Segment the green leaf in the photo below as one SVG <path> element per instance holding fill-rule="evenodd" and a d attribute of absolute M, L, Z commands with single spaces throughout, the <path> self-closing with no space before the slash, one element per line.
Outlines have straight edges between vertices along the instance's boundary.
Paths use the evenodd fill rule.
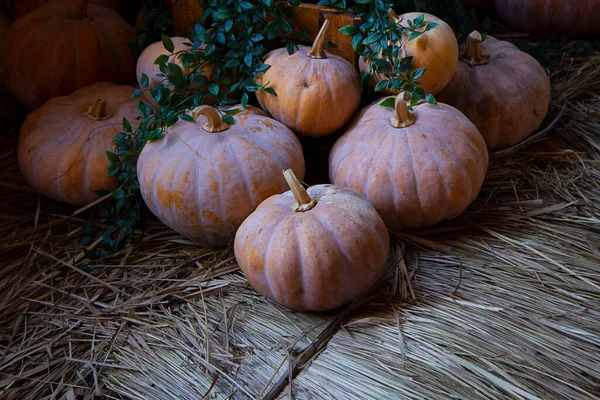
<path fill-rule="evenodd" d="M 393 108 L 395 103 L 395 99 L 394 97 L 391 97 L 387 98 L 378 104 L 381 106 L 385 107 L 389 107 Z"/>
<path fill-rule="evenodd" d="M 266 92 L 272 95 L 277 96 L 277 95 L 274 89 L 270 87 L 268 87 L 264 89 Z"/>
<path fill-rule="evenodd" d="M 122 122 L 123 130 L 128 133 L 130 133 L 132 132 L 132 128 L 131 125 L 125 116 L 123 116 Z"/>
<path fill-rule="evenodd" d="M 410 41 L 415 39 L 421 35 L 422 33 L 423 32 L 415 31 L 413 33 L 412 31 L 408 37 L 409 42 Z"/>
<path fill-rule="evenodd" d="M 215 96 L 217 96 L 219 92 L 219 86 L 213 83 L 209 87 L 210 94 L 211 93 Z"/>
<path fill-rule="evenodd" d="M 233 124 L 235 122 L 234 118 L 228 115 L 224 115 L 223 117 L 222 115 L 222 120 L 228 124 Z"/>
<path fill-rule="evenodd" d="M 242 97 L 241 98 L 241 103 L 242 107 L 246 108 L 248 103 L 248 97 L 247 93 L 243 93 Z"/>
<path fill-rule="evenodd" d="M 118 156 L 113 152 L 109 151 L 105 151 L 105 153 L 107 157 L 111 164 L 116 164 L 120 161 Z"/>
<path fill-rule="evenodd" d="M 438 104 L 436 99 L 432 94 L 428 94 L 425 96 L 425 100 L 427 103 L 435 105 Z"/>
<path fill-rule="evenodd" d="M 130 96 L 131 99 L 135 99 L 140 96 L 144 92 L 140 89 L 135 89 Z"/>
<path fill-rule="evenodd" d="M 356 26 L 352 25 L 347 25 L 338 29 L 340 30 L 338 31 L 347 36 L 353 36 L 359 33 L 359 29 Z"/>
<path fill-rule="evenodd" d="M 174 51 L 174 45 L 171 39 L 167 36 L 163 34 L 161 39 L 164 47 L 168 52 L 173 53 Z"/>
<path fill-rule="evenodd" d="M 147 88 L 149 83 L 149 81 L 148 76 L 144 73 L 141 74 L 140 85 L 143 87 Z"/>
<path fill-rule="evenodd" d="M 195 122 L 195 120 L 191 115 L 187 114 L 183 113 L 185 114 L 181 114 L 180 117 L 182 120 L 190 122 Z"/>
<path fill-rule="evenodd" d="M 155 59 L 154 64 L 158 65 L 160 64 L 164 64 L 168 62 L 169 58 L 169 56 L 165 54 L 161 54 Z"/>
<path fill-rule="evenodd" d="M 386 88 L 387 82 L 389 81 L 385 80 L 380 80 L 376 85 L 374 89 L 375 92 L 380 91 Z"/>

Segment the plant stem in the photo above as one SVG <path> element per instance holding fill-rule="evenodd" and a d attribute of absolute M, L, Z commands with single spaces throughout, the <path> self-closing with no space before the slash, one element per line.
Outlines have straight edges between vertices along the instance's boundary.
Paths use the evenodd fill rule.
<path fill-rule="evenodd" d="M 79 0 L 77 7 L 74 13 L 72 15 L 71 13 L 71 18 L 76 20 L 80 20 L 87 17 L 87 12 L 89 0 Z"/>
<path fill-rule="evenodd" d="M 89 107 L 85 114 L 90 119 L 98 121 L 99 120 L 104 120 L 109 118 L 112 116 L 112 112 L 108 108 L 107 103 L 103 98 L 97 97 L 93 104 Z"/>
<path fill-rule="evenodd" d="M 294 207 L 294 211 L 298 212 L 302 212 L 307 211 L 313 208 L 317 203 L 315 199 L 312 199 L 295 175 L 291 169 L 287 169 L 283 171 L 284 177 L 293 194 L 297 204 Z"/>
<path fill-rule="evenodd" d="M 310 57 L 314 59 L 323 59 L 327 58 L 327 57 L 323 49 L 325 40 L 325 33 L 330 23 L 330 20 L 325 20 L 318 33 L 313 43 L 311 50 L 306 54 Z"/>
<path fill-rule="evenodd" d="M 207 122 L 201 127 L 207 132 L 212 133 L 216 133 L 225 131 L 230 128 L 227 123 L 222 120 L 217 110 L 212 107 L 207 105 L 203 105 L 195 109 L 192 113 L 193 117 L 196 118 L 200 115 L 205 115 L 207 118 Z"/>
<path fill-rule="evenodd" d="M 412 97 L 410 92 L 400 92 L 396 97 L 394 106 L 395 112 L 394 116 L 390 117 L 390 124 L 395 128 L 404 128 L 410 126 L 414 124 L 416 120 L 415 114 L 411 112 L 408 108 L 407 103 Z"/>
<path fill-rule="evenodd" d="M 491 55 L 485 54 L 482 51 L 482 45 L 481 47 L 482 37 L 478 31 L 474 31 L 470 33 L 467 39 L 465 51 L 461 55 L 461 60 L 472 66 L 488 64 Z"/>

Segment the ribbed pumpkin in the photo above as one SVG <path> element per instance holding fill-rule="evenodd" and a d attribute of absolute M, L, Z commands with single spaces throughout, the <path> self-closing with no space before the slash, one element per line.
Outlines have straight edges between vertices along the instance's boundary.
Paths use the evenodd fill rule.
<path fill-rule="evenodd" d="M 138 58 L 136 71 L 138 83 L 141 85 L 142 74 L 144 73 L 148 78 L 148 90 L 144 90 L 144 95 L 153 107 L 157 107 L 158 105 L 152 96 L 149 89 L 160 84 L 168 88 L 173 88 L 166 79 L 157 75 L 161 73 L 158 65 L 153 63 L 159 55 L 170 53 L 164 48 L 162 41 L 159 41 L 147 47 Z M 184 45 L 185 42 L 189 43 L 189 39 L 182 37 L 172 37 L 171 40 L 174 45 L 174 52 L 189 50 L 189 46 Z M 185 75 L 191 71 L 184 67 L 182 61 L 177 56 L 171 56 L 168 62 L 178 65 L 182 70 Z M 203 68 L 203 75 L 209 78 L 214 67 L 206 64 Z"/>
<path fill-rule="evenodd" d="M 188 37 L 189 30 L 194 28 L 199 19 L 203 14 L 204 9 L 203 9 L 201 0 L 170 0 L 172 8 L 172 16 L 175 29 L 175 35 L 179 36 Z"/>
<path fill-rule="evenodd" d="M 531 134 L 540 126 L 548 110 L 550 99 L 550 85 L 549 78 L 542 66 L 530 55 L 521 51 L 513 44 L 488 36 L 483 42 L 480 34 L 476 31 L 470 34 L 459 61 L 455 75 L 449 84 L 438 94 L 437 99 L 462 111 L 476 126 L 486 141 L 489 148 L 494 149 L 509 146 L 517 143 Z"/>
<path fill-rule="evenodd" d="M 8 90 L 8 85 L 7 85 L 5 76 L 3 72 L 3 66 L 2 60 L 4 56 L 3 51 L 3 45 L 6 39 L 11 23 L 10 19 L 7 16 L 0 12 L 0 93 L 4 92 Z"/>
<path fill-rule="evenodd" d="M 546 35 L 566 34 L 577 35 L 600 34 L 600 0 L 495 0 L 495 8 L 500 17 L 510 28 L 518 31 Z"/>
<path fill-rule="evenodd" d="M 21 129 L 18 148 L 18 162 L 22 173 L 30 185 L 41 193 L 55 200 L 75 205 L 85 205 L 99 198 L 93 191 L 105 189 L 110 190 L 115 187 L 115 182 L 108 172 L 109 161 L 105 151 L 115 151 L 112 141 L 122 130 L 122 121 L 125 116 L 135 127 L 138 114 L 137 101 L 129 98 L 135 87 L 127 85 L 116 85 L 105 82 L 98 82 L 90 86 L 79 89 L 71 95 L 51 99 L 40 108 L 29 114 Z"/>
<path fill-rule="evenodd" d="M 390 17 L 397 22 L 399 26 L 408 27 L 408 21 L 423 16 L 425 24 L 432 22 L 439 25 L 428 31 L 424 31 L 424 27 L 419 30 L 424 32 L 415 39 L 409 40 L 409 33 L 402 36 L 401 44 L 400 59 L 409 56 L 413 57 L 411 64 L 414 69 L 425 68 L 424 74 L 418 79 L 419 85 L 426 93 L 437 94 L 450 80 L 454 74 L 459 53 L 459 46 L 453 30 L 447 23 L 433 15 L 419 12 L 408 13 L 398 16 L 390 9 Z M 360 56 L 359 61 L 359 68 L 361 72 L 370 72 L 370 65 Z M 375 72 L 370 82 L 373 87 L 385 77 Z M 382 94 L 394 94 L 394 91 L 382 90 Z"/>
<path fill-rule="evenodd" d="M 8 2 L 12 5 L 12 7 L 15 18 L 19 18 L 33 11 L 39 7 L 48 3 L 51 1 L 64 1 L 69 2 L 75 6 L 79 0 L 12 0 Z M 122 10 L 122 0 L 90 0 L 90 3 L 96 5 L 100 7 L 104 7 L 109 8 L 115 11 L 120 13 Z"/>
<path fill-rule="evenodd" d="M 301 46 L 290 56 L 285 48 L 276 49 L 266 55 L 264 63 L 272 67 L 260 74 L 258 82 L 263 85 L 268 85 L 274 89 L 277 96 L 270 94 L 265 91 L 257 91 L 256 95 L 261 107 L 271 113 L 274 118 L 287 126 L 300 136 L 322 136 L 330 134 L 339 129 L 347 123 L 360 105 L 361 95 L 360 79 L 357 71 L 347 60 L 323 50 L 326 31 L 330 22 L 325 20 L 311 48 L 306 46 Z"/>
<path fill-rule="evenodd" d="M 306 311 L 323 311 L 336 308 L 356 298 L 371 288 L 381 275 L 389 252 L 389 237 L 384 223 L 371 204 L 357 193 L 349 189 L 328 184 L 312 186 L 306 191 L 291 171 L 286 170 L 285 175 L 291 190 L 268 198 L 244 221 L 236 234 L 234 248 L 236 260 L 253 288 L 262 295 L 288 308 Z"/>
<path fill-rule="evenodd" d="M 423 103 L 414 106 L 414 112 L 408 109 L 409 93 L 403 91 L 395 99 L 395 108 L 380 105 L 381 99 L 362 110 L 332 149 L 329 160 L 330 167 L 329 174 L 331 182 L 357 191 L 372 203 L 390 230 L 397 231 L 427 227 L 459 216 L 478 195 L 488 168 L 488 154 L 485 142 L 475 126 L 461 112 L 450 106 L 442 103 L 433 104 Z"/>
<path fill-rule="evenodd" d="M 245 218 L 264 200 L 271 196 L 286 190 L 286 183 L 280 172 L 284 168 L 292 168 L 298 176 L 304 176 L 305 166 L 301 145 L 297 137 L 281 123 L 268 117 L 261 110 L 250 108 L 233 115 L 234 125 L 229 125 L 222 121 L 216 109 L 204 105 L 194 111 L 195 122 L 180 120 L 166 130 L 164 138 L 148 143 L 144 148 L 138 160 L 138 174 L 142 195 L 150 210 L 164 223 L 183 236 L 200 244 L 211 245 L 223 245 L 234 239 L 236 231 Z"/>
<path fill-rule="evenodd" d="M 107 81 L 117 84 L 135 81 L 135 60 L 127 43 L 135 41 L 135 29 L 127 24 L 115 11 L 88 4 L 88 0 L 80 0 L 77 4 L 70 2 L 53 2 L 39 7 L 34 11 L 17 20 L 11 27 L 3 51 L 3 59 L 4 71 L 12 92 L 21 102 L 31 108 L 37 108 L 51 98 L 70 94 L 78 89 L 99 81 Z"/>

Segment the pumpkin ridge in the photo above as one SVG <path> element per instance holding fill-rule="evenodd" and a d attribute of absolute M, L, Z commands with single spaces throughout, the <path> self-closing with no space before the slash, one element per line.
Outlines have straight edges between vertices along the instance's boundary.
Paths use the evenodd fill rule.
<path fill-rule="evenodd" d="M 246 142 L 251 150 L 255 151 L 254 156 L 260 155 L 265 163 L 265 169 L 272 163 L 277 165 L 278 170 L 286 169 L 280 164 L 280 160 L 276 157 L 270 157 L 270 152 L 264 147 L 268 147 L 268 143 L 259 143 L 260 139 L 255 141 L 250 140 L 242 136 L 239 137 Z"/>
<path fill-rule="evenodd" d="M 264 254 L 266 257 L 260 262 L 265 262 L 266 265 L 263 268 L 264 280 L 267 284 L 267 288 L 271 297 L 277 298 L 273 285 L 270 283 L 272 282 L 279 283 L 278 277 L 271 276 L 271 272 L 272 266 L 268 262 L 268 256 L 271 252 L 273 246 L 275 242 L 278 242 L 281 237 L 284 237 L 280 233 L 283 225 L 288 224 L 293 217 L 283 214 L 280 219 L 271 229 L 274 234 L 270 236 L 270 238 L 265 248 Z M 248 252 L 249 257 L 252 252 Z M 294 243 L 292 240 L 290 243 Z"/>
<path fill-rule="evenodd" d="M 366 171 L 366 177 L 367 177 L 364 188 L 364 192 L 369 198 L 369 192 L 371 181 L 371 177 L 372 171 L 376 163 L 374 161 L 382 146 L 384 141 L 391 135 L 384 133 L 381 138 L 381 140 L 378 145 L 376 150 L 373 148 L 370 152 L 371 157 L 369 163 L 369 165 Z M 353 171 L 349 168 L 348 174 Z"/>
<path fill-rule="evenodd" d="M 231 142 L 232 141 L 227 141 L 227 146 L 229 155 L 233 158 L 233 163 L 239 171 L 239 175 L 242 179 L 243 185 L 248 196 L 249 200 L 249 206 L 254 206 L 256 201 L 255 197 L 256 192 L 250 189 L 247 171 L 246 169 L 247 165 L 238 155 L 238 153 Z M 243 136 L 239 135 L 241 139 L 244 139 Z M 248 152 L 241 152 L 244 153 Z"/>
<path fill-rule="evenodd" d="M 305 212 L 301 212 L 302 217 L 299 218 L 294 215 L 293 220 L 294 218 L 293 232 L 294 236 L 293 240 L 287 241 L 296 244 L 296 259 L 298 260 L 295 264 L 300 273 L 300 285 L 302 293 L 301 296 L 301 304 L 307 304 L 306 298 L 307 292 L 304 288 L 310 288 L 311 284 L 307 284 L 307 279 L 306 268 L 303 268 L 305 260 L 303 248 L 305 243 L 304 237 L 299 230 L 302 224 L 303 218 L 314 218 L 310 211 Z M 315 232 L 310 232 L 310 237 L 314 237 L 316 236 Z M 290 304 L 289 297 L 287 303 Z M 311 295 L 313 293 L 307 293 Z"/>
<path fill-rule="evenodd" d="M 413 183 L 415 187 L 416 191 L 416 197 L 418 205 L 419 211 L 418 215 L 420 220 L 423 220 L 424 211 L 421 198 L 419 183 L 417 176 L 416 169 L 414 163 L 414 159 L 412 146 L 411 141 L 411 134 L 415 127 L 420 127 L 423 125 L 415 123 L 415 124 L 405 128 L 398 128 L 404 130 L 407 141 L 408 149 L 408 153 L 410 157 L 409 163 L 411 167 L 412 173 Z"/>

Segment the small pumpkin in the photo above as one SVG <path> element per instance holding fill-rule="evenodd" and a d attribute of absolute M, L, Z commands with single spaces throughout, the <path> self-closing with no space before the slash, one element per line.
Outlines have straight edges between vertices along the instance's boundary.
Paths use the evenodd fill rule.
<path fill-rule="evenodd" d="M 14 22 L 9 31 L 3 51 L 3 61 L 4 71 L 12 93 L 24 104 L 32 109 L 37 108 L 53 97 L 68 95 L 78 89 L 99 81 L 105 81 L 117 84 L 135 81 L 135 60 L 127 43 L 135 41 L 136 34 L 135 29 L 127 24 L 115 11 L 89 4 L 87 0 L 79 0 L 76 4 L 69 2 L 51 2 L 40 7 Z"/>
<path fill-rule="evenodd" d="M 380 276 L 389 253 L 390 241 L 384 222 L 370 203 L 357 193 L 349 189 L 328 184 L 312 186 L 306 191 L 290 169 L 283 172 L 291 190 L 268 198 L 243 222 L 236 234 L 234 244 L 235 257 L 241 269 L 251 285 L 258 293 L 288 308 L 305 311 L 323 311 L 336 308 L 356 298 L 371 288 Z"/>
<path fill-rule="evenodd" d="M 175 35 L 178 36 L 188 37 L 189 31 L 191 28 L 193 30 L 196 24 L 200 24 L 199 19 L 203 14 L 204 10 L 201 0 L 170 0 L 172 8 L 172 17 L 175 30 Z"/>
<path fill-rule="evenodd" d="M 28 183 L 42 194 L 55 200 L 75 205 L 85 205 L 97 199 L 96 190 L 111 190 L 115 188 L 115 179 L 108 174 L 109 161 L 105 152 L 114 150 L 113 140 L 122 130 L 122 121 L 125 116 L 134 127 L 138 116 L 137 101 L 129 98 L 135 87 L 127 85 L 116 85 L 106 82 L 99 82 L 76 91 L 72 95 L 53 98 L 41 107 L 28 115 L 21 129 L 18 147 L 18 161 L 20 169 Z"/>
<path fill-rule="evenodd" d="M 550 83 L 548 75 L 540 64 L 530 55 L 519 50 L 514 44 L 488 36 L 482 43 L 482 36 L 475 30 L 469 36 L 461 54 L 455 75 L 448 85 L 438 94 L 437 99 L 460 110 L 475 124 L 491 150 L 516 144 L 534 132 L 542 123 L 547 113 L 550 102 Z"/>
<path fill-rule="evenodd" d="M 439 222 L 457 217 L 474 201 L 479 192 L 488 168 L 488 154 L 485 142 L 473 123 L 454 107 L 441 103 L 433 104 L 421 103 L 414 106 L 412 112 L 407 108 L 411 93 L 403 92 L 395 97 L 393 108 L 382 106 L 380 100 L 363 109 L 357 116 L 348 129 L 334 145 L 329 156 L 329 176 L 332 183 L 355 190 L 372 203 L 390 230 L 397 232 L 402 230 L 429 227 Z M 388 97 L 384 101 L 392 101 L 394 97 Z"/>
<path fill-rule="evenodd" d="M 581 0 L 495 0 L 495 8 L 502 21 L 510 28 L 517 31 L 545 35 L 568 34 L 573 36 L 582 35 L 600 35 L 600 0 L 594 0 L 585 1 Z"/>
<path fill-rule="evenodd" d="M 10 1 L 15 18 L 19 18 L 35 10 L 41 6 L 48 3 L 50 1 L 67 1 L 74 5 L 79 1 L 77 0 L 10 0 Z M 123 12 L 123 4 L 122 0 L 90 0 L 90 3 L 100 7 L 109 8 L 119 13 Z"/>
<path fill-rule="evenodd" d="M 251 107 L 232 116 L 235 122 L 231 125 L 223 122 L 217 110 L 207 105 L 202 105 L 193 112 L 195 122 L 180 120 L 165 130 L 164 138 L 147 143 L 140 155 L 137 168 L 142 196 L 150 210 L 165 224 L 183 236 L 200 244 L 211 245 L 224 245 L 233 239 L 236 231 L 245 218 L 266 198 L 285 190 L 285 180 L 278 172 L 285 168 L 291 168 L 300 176 L 304 176 L 305 170 L 304 158 L 299 140 L 289 129 L 279 122 L 270 118 L 261 110 Z"/>
<path fill-rule="evenodd" d="M 420 88 L 426 92 L 435 95 L 448 83 L 454 74 L 459 54 L 459 46 L 453 30 L 447 23 L 433 15 L 427 13 L 417 12 L 406 13 L 399 16 L 392 10 L 389 11 L 390 17 L 401 27 L 409 28 L 408 21 L 416 20 L 419 16 L 424 16 L 422 28 L 416 30 L 422 32 L 417 38 L 409 40 L 410 33 L 404 34 L 401 40 L 400 58 L 413 56 L 411 64 L 414 69 L 426 68 L 424 74 L 418 79 Z M 359 60 L 359 68 L 361 72 L 370 72 L 370 64 L 361 56 Z M 381 80 L 386 78 L 378 73 L 374 73 L 370 82 L 373 87 Z M 432 29 L 425 31 L 425 27 L 430 23 L 438 24 Z M 385 89 L 379 92 L 385 94 L 393 94 L 398 92 Z"/>
<path fill-rule="evenodd" d="M 154 63 L 158 56 L 169 53 L 164 47 L 161 40 L 147 47 L 138 58 L 136 71 L 138 83 L 141 87 L 143 73 L 148 77 L 148 90 L 144 90 L 143 94 L 153 107 L 159 107 L 154 99 L 149 89 L 158 85 L 162 85 L 168 88 L 173 88 L 166 79 L 167 78 L 156 76 L 161 73 L 159 66 Z M 174 53 L 188 50 L 191 48 L 183 43 L 189 43 L 189 39 L 182 37 L 171 37 L 174 47 Z M 168 63 L 172 63 L 178 65 L 182 70 L 184 74 L 188 74 L 191 70 L 184 67 L 181 59 L 177 56 L 170 56 Z M 215 66 L 203 65 L 202 70 L 203 75 L 209 78 Z M 204 49 L 203 45 L 200 50 Z"/>
<path fill-rule="evenodd" d="M 258 84 L 268 85 L 276 91 L 276 96 L 263 90 L 256 92 L 257 99 L 262 108 L 268 111 L 276 120 L 280 121 L 300 136 L 324 136 L 330 134 L 344 126 L 359 107 L 361 98 L 360 78 L 357 71 L 347 60 L 323 50 L 326 31 L 331 21 L 325 20 L 311 48 L 300 45 L 291 56 L 285 48 L 276 49 L 266 55 L 264 63 L 270 65 L 269 69 L 259 75 Z"/>

